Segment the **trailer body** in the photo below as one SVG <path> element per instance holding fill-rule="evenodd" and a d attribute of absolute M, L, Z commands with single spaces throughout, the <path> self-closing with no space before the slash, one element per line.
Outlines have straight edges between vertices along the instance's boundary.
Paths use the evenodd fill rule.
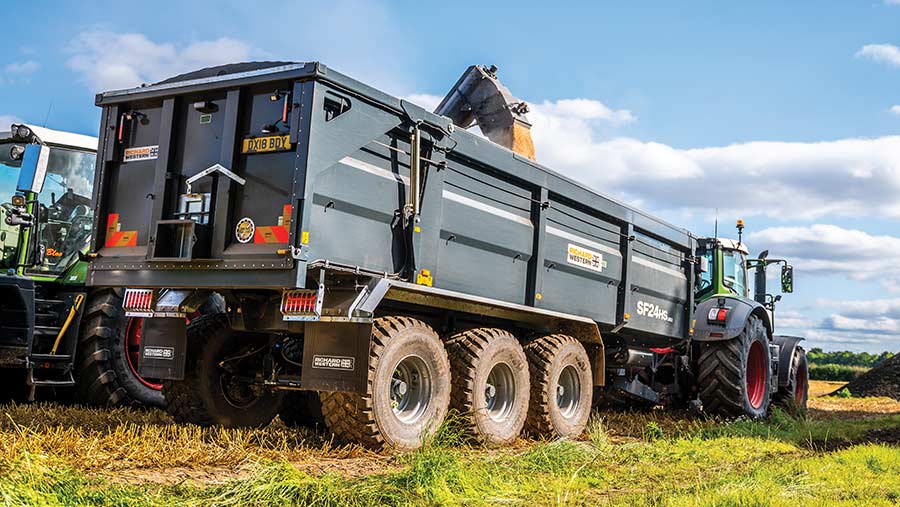
<path fill-rule="evenodd" d="M 527 307 L 595 321 L 601 333 L 656 344 L 689 339 L 696 240 L 690 233 L 596 192 L 469 132 L 454 129 L 447 119 L 380 92 L 317 63 L 279 65 L 222 76 L 205 77 L 98 95 L 97 104 L 103 107 L 100 155 L 95 188 L 97 205 L 89 282 L 97 286 L 145 288 L 277 291 L 317 287 L 320 269 L 350 272 L 447 291 L 502 306 Z M 411 238 L 403 237 L 401 211 L 409 196 L 411 126 L 419 123 L 422 140 L 422 201 Z M 187 186 L 187 179 L 217 165 L 238 177 L 234 179 L 218 169 Z"/>

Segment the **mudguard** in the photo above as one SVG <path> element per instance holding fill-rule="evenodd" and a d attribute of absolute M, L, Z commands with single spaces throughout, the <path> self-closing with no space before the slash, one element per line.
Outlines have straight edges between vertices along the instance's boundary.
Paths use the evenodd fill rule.
<path fill-rule="evenodd" d="M 787 386 L 790 381 L 790 375 L 791 359 L 795 350 L 797 349 L 801 340 L 805 339 L 801 337 L 778 335 L 773 337 L 773 342 L 779 346 L 778 379 L 778 385 L 781 387 Z"/>
<path fill-rule="evenodd" d="M 767 334 L 771 338 L 773 333 L 773 329 L 768 312 L 760 303 L 752 300 L 730 296 L 717 296 L 704 301 L 697 305 L 694 315 L 695 321 L 693 327 L 693 340 L 700 341 L 718 341 L 731 339 L 738 336 L 744 329 L 747 321 L 751 314 L 756 315 L 762 320 L 767 330 Z M 724 326 L 717 324 L 711 324 L 706 320 L 710 309 L 721 307 L 720 302 L 724 302 L 724 306 L 730 309 Z"/>
<path fill-rule="evenodd" d="M 140 349 L 140 362 L 139 371 L 140 375 L 146 378 L 181 380 L 184 378 L 187 342 L 186 335 L 186 323 L 183 317 L 167 318 L 144 318 L 142 325 L 142 333 Z"/>

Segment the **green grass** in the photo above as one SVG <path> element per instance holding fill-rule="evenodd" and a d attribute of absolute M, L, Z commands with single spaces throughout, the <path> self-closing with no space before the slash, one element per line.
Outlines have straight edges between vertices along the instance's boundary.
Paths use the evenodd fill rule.
<path fill-rule="evenodd" d="M 232 447 L 212 447 L 215 452 L 228 451 L 221 460 L 205 459 L 202 463 L 227 463 L 244 467 L 239 477 L 223 483 L 161 484 L 157 482 L 124 483 L 116 476 L 120 469 L 97 461 L 80 464 L 70 448 L 57 455 L 49 446 L 26 446 L 28 431 L 41 434 L 34 426 L 19 429 L 24 439 L 0 456 L 0 505 L 243 506 L 422 506 L 521 505 L 531 507 L 548 505 L 729 506 L 898 505 L 900 498 L 900 448 L 864 442 L 872 429 L 900 428 L 900 414 L 876 415 L 866 418 L 805 418 L 777 411 L 768 422 L 737 421 L 725 424 L 699 419 L 672 419 L 664 412 L 641 415 L 622 435 L 617 422 L 626 415 L 611 414 L 593 418 L 583 441 L 522 442 L 512 448 L 486 449 L 473 445 L 452 419 L 423 449 L 389 458 L 370 455 L 389 464 L 359 473 L 315 472 L 297 464 L 270 458 L 279 454 L 263 450 L 284 445 L 282 440 L 269 441 L 254 433 L 261 448 L 252 447 L 246 438 L 231 446 L 253 452 L 254 461 L 234 461 Z M 361 456 L 358 451 L 315 443 L 320 449 L 294 449 L 289 456 L 328 460 Z M 106 436 L 124 442 L 114 426 L 97 433 L 86 433 L 99 441 Z M 169 423 L 153 419 L 145 425 L 154 437 Z M 153 459 L 134 459 L 135 463 L 153 468 Z M 173 457 L 162 463 L 181 464 Z M 100 431 L 105 423 L 97 422 L 95 430 Z"/>

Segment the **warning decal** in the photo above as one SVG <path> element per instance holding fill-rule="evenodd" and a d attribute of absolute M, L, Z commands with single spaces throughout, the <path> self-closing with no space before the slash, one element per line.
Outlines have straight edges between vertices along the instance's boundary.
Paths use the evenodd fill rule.
<path fill-rule="evenodd" d="M 607 265 L 600 253 L 569 243 L 567 250 L 567 262 L 571 264 L 598 272 L 602 272 L 603 268 Z"/>
<path fill-rule="evenodd" d="M 291 204 L 283 205 L 282 215 L 278 219 L 278 225 L 274 226 L 257 226 L 253 240 L 254 243 L 287 243 L 289 237 L 288 226 L 290 222 L 292 209 Z"/>
<path fill-rule="evenodd" d="M 124 153 L 123 162 L 127 163 L 130 162 L 150 160 L 154 160 L 158 158 L 159 150 L 159 145 L 154 145 L 152 146 L 137 147 L 131 148 L 125 148 Z"/>
<path fill-rule="evenodd" d="M 137 230 L 125 231 L 120 231 L 121 225 L 119 221 L 119 214 L 109 214 L 107 223 L 105 247 L 132 247 L 136 246 L 137 238 Z"/>

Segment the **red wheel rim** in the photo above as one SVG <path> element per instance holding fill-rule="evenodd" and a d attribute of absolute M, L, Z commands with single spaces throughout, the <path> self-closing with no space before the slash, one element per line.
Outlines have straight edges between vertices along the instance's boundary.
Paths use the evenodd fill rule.
<path fill-rule="evenodd" d="M 795 394 L 794 392 L 795 399 L 798 404 L 802 404 L 807 388 L 807 381 L 806 364 L 802 362 L 798 365 L 798 369 L 796 373 L 795 384 Z"/>
<path fill-rule="evenodd" d="M 125 345 L 127 362 L 130 369 L 139 382 L 149 388 L 158 391 L 162 390 L 162 384 L 152 382 L 142 377 L 138 372 L 137 366 L 140 359 L 140 346 L 141 342 L 142 318 L 133 317 L 129 319 L 126 331 L 126 336 Z"/>
<path fill-rule="evenodd" d="M 766 352 L 762 344 L 758 341 L 754 341 L 751 345 L 750 349 L 748 353 L 746 378 L 748 399 L 752 408 L 757 409 L 761 408 L 766 392 L 766 376 L 767 378 Z"/>

